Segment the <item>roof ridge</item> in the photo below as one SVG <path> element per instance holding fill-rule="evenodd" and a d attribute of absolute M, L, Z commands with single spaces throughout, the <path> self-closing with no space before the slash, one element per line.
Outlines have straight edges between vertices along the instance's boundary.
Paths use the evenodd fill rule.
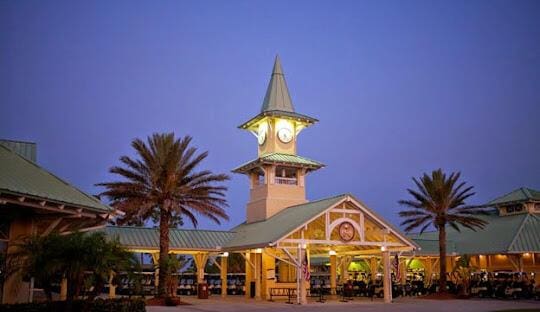
<path fill-rule="evenodd" d="M 510 251 L 512 246 L 513 246 L 517 239 L 524 227 L 530 215 L 530 214 L 527 213 L 527 214 L 523 219 L 517 231 L 509 245 L 505 248 L 507 248 L 506 251 Z"/>
<path fill-rule="evenodd" d="M 344 196 L 347 196 L 347 194 L 340 194 L 338 195 L 332 196 L 311 201 L 305 202 L 307 203 L 298 204 L 287 207 L 273 215 L 271 217 L 264 220 L 254 221 L 256 222 L 250 222 L 249 224 L 253 224 L 267 221 L 277 216 L 281 213 L 291 208 L 296 207 L 317 203 L 325 200 L 329 200 Z M 246 221 L 243 222 L 237 225 L 238 226 L 242 224 L 248 224 Z"/>
<path fill-rule="evenodd" d="M 508 192 L 503 195 L 497 197 L 488 202 L 487 206 L 488 205 L 490 205 L 490 204 L 499 200 L 513 193 L 520 191 L 522 191 L 523 187 L 520 187 L 516 189 L 511 190 L 513 191 Z"/>
<path fill-rule="evenodd" d="M 14 140 L 12 139 L 1 139 L 0 137 L 0 141 L 10 142 L 19 143 L 36 144 L 37 146 L 37 143 L 33 141 Z"/>
<path fill-rule="evenodd" d="M 115 210 L 111 207 L 103 203 L 99 200 L 93 196 L 86 193 L 76 187 L 63 179 L 57 176 L 48 170 L 44 168 L 38 164 L 20 155 L 4 145 L 0 144 L 0 146 L 6 150 L 13 155 L 21 159 L 27 163 L 33 166 L 40 171 L 56 179 L 73 190 L 83 195 L 89 199 L 93 201 L 102 205 L 110 211 Z M 53 199 L 39 195 L 27 194 L 32 196 L 36 196 L 49 199 L 52 201 L 64 202 L 62 201 Z M 78 205 L 92 209 L 97 209 L 97 208 L 84 205 Z"/>
<path fill-rule="evenodd" d="M 532 197 L 532 196 L 528 188 L 526 187 L 522 187 L 520 188 L 521 190 L 525 195 L 527 199 L 531 199 Z"/>
<path fill-rule="evenodd" d="M 328 197 L 326 198 L 322 198 L 304 203 L 290 206 L 284 209 L 288 209 L 291 208 L 305 205 L 310 204 L 321 202 L 321 201 L 333 199 L 341 197 L 351 195 L 347 193 L 343 193 L 337 195 Z"/>

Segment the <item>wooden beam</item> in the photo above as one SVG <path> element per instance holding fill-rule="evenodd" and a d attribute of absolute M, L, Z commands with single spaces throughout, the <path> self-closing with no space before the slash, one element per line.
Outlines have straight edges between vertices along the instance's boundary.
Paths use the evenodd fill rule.
<path fill-rule="evenodd" d="M 294 266 L 298 268 L 300 267 L 300 263 L 298 263 L 298 262 L 291 254 L 287 249 L 282 248 L 282 250 L 286 253 L 289 258 L 294 264 Z"/>
<path fill-rule="evenodd" d="M 263 253 L 269 256 L 279 260 L 283 262 L 287 263 L 293 266 L 297 265 L 283 258 L 269 252 L 268 253 L 265 249 L 265 251 L 263 251 Z"/>
<path fill-rule="evenodd" d="M 45 236 L 49 234 L 59 225 L 63 218 L 58 218 L 54 220 L 53 220 L 41 235 L 41 236 Z"/>
<path fill-rule="evenodd" d="M 366 241 L 362 242 L 358 241 L 349 242 L 345 242 L 338 240 L 316 240 L 304 239 L 306 240 L 298 239 L 284 239 L 279 241 L 282 243 L 288 243 L 297 244 L 301 243 L 312 244 L 333 245 L 348 246 L 382 246 L 384 245 L 390 247 L 408 247 L 405 245 L 400 243 L 388 242 L 380 241 L 382 242 L 374 242 Z"/>
<path fill-rule="evenodd" d="M 244 253 L 240 253 L 241 255 L 245 260 L 252 268 L 253 269 L 255 270 L 255 266 L 253 262 L 247 258 L 246 254 Z"/>

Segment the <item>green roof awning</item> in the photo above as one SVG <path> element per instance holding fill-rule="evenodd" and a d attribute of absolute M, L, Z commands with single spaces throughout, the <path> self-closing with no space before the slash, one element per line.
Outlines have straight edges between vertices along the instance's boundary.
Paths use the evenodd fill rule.
<path fill-rule="evenodd" d="M 114 210 L 112 208 L 102 203 L 95 197 L 83 192 L 61 179 L 44 169 L 35 163 L 19 155 L 4 145 L 0 144 L 0 193 L 6 193 L 18 196 L 23 196 L 35 198 L 88 209 L 100 212 L 109 212 Z"/>
<path fill-rule="evenodd" d="M 170 239 L 170 250 L 189 250 L 212 251 L 219 251 L 224 244 L 231 239 L 234 233 L 227 231 L 199 230 L 170 229 L 169 237 Z M 132 227 L 126 226 L 107 226 L 104 230 L 108 237 L 112 239 L 117 238 L 124 247 L 132 249 L 152 249 L 159 250 L 159 228 Z"/>
<path fill-rule="evenodd" d="M 244 173 L 262 164 L 284 164 L 301 167 L 306 167 L 311 170 L 318 169 L 325 166 L 324 164 L 301 156 L 281 153 L 270 153 L 261 156 L 257 159 L 247 162 L 236 168 L 232 170 L 232 172 L 239 173 Z"/>
<path fill-rule="evenodd" d="M 522 187 L 507 194 L 495 199 L 491 201 L 486 205 L 491 206 L 497 206 L 514 203 L 531 202 L 536 202 L 536 201 L 540 202 L 540 191 L 529 188 Z"/>
<path fill-rule="evenodd" d="M 540 215 L 536 214 L 526 213 L 506 216 L 492 215 L 478 217 L 487 221 L 488 223 L 485 228 L 474 231 L 464 228 L 459 232 L 451 228 L 447 228 L 447 253 L 459 255 L 470 254 L 498 254 L 513 253 L 540 252 Z M 438 232 L 434 231 L 421 234 L 408 235 L 422 248 L 415 254 L 422 255 L 438 255 L 439 251 L 438 242 Z"/>

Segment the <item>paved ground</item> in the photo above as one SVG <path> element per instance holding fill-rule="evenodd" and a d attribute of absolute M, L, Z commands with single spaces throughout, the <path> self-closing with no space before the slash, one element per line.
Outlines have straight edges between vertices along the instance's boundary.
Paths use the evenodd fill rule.
<path fill-rule="evenodd" d="M 380 300 L 371 301 L 368 299 L 361 298 L 345 303 L 340 302 L 336 300 L 331 300 L 324 303 L 310 302 L 310 304 L 303 306 L 288 304 L 284 302 L 274 302 L 247 300 L 240 298 L 215 299 L 201 300 L 186 297 L 181 299 L 193 304 L 188 306 L 168 307 L 147 307 L 147 311 L 152 312 L 163 312 L 184 311 L 211 312 L 262 311 L 314 311 L 325 312 L 329 311 L 336 312 L 358 311 L 375 312 L 381 311 L 410 312 L 462 312 L 492 311 L 514 309 L 534 309 L 540 312 L 540 301 L 526 300 L 520 300 L 516 301 L 508 300 L 484 299 L 456 300 L 447 300 L 443 301 L 407 298 L 398 298 L 391 304 L 385 304 Z"/>

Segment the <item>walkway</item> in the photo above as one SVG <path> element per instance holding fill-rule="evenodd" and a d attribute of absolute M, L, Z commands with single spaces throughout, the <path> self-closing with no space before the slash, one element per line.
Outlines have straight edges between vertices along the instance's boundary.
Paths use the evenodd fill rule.
<path fill-rule="evenodd" d="M 146 311 L 153 312 L 162 312 L 185 311 L 212 312 L 261 311 L 299 311 L 334 312 L 338 311 L 343 312 L 351 311 L 374 312 L 384 311 L 407 312 L 446 312 L 464 312 L 493 311 L 513 309 L 536 309 L 540 312 L 540 301 L 524 300 L 519 301 L 486 299 L 456 300 L 441 301 L 409 298 L 397 298 L 393 304 L 384 304 L 380 299 L 372 302 L 368 299 L 361 298 L 345 303 L 334 301 L 330 301 L 326 303 L 318 303 L 314 302 L 304 306 L 293 305 L 282 302 L 252 301 L 241 298 L 214 299 L 202 300 L 186 297 L 184 300 L 193 304 L 189 306 L 169 307 L 148 307 Z"/>

